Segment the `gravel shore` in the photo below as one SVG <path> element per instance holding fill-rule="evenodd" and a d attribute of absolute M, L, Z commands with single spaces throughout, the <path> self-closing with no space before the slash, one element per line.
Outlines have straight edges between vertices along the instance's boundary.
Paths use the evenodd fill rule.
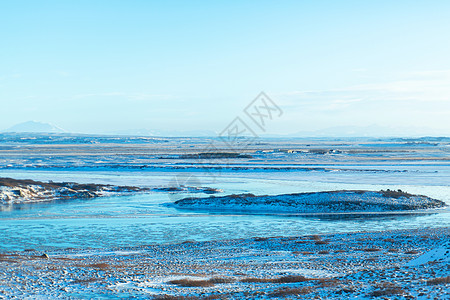
<path fill-rule="evenodd" d="M 179 244 L 107 249 L 73 249 L 53 250 L 45 253 L 31 249 L 15 252 L 0 252 L 0 299 L 103 299 L 107 298 L 156 299 L 268 299 L 272 298 L 295 299 L 343 299 L 384 297 L 388 299 L 449 299 L 449 275 L 450 229 L 444 228 L 374 232 L 362 232 L 339 234 L 290 237 L 255 238 L 204 242 L 187 241 Z"/>

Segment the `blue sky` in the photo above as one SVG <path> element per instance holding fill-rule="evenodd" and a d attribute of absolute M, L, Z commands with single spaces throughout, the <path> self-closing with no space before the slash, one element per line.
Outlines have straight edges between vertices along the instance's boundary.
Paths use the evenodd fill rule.
<path fill-rule="evenodd" d="M 284 134 L 340 126 L 383 126 L 397 128 L 428 128 L 436 134 L 450 134 L 450 38 L 450 1 L 170 1 L 17 1 L 0 1 L 0 97 L 1 109 L 0 129 L 29 120 L 49 122 L 73 132 L 103 132 L 139 128 L 155 130 L 210 130 L 220 132 L 261 91 L 265 91 L 284 111 L 283 116 L 270 124 L 267 132 Z"/>

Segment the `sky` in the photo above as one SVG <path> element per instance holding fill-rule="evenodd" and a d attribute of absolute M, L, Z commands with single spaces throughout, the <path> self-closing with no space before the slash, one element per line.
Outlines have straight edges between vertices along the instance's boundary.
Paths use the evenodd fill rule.
<path fill-rule="evenodd" d="M 280 134 L 315 131 L 333 127 L 382 127 L 394 130 L 421 131 L 437 135 L 450 135 L 450 1 L 322 1 L 194 1 L 99 1 L 28 1 L 0 1 L 0 130 L 30 120 L 52 123 L 71 132 L 102 133 L 144 128 L 150 130 L 208 130 L 220 132 L 236 117 L 245 118 L 244 110 L 262 90 L 282 109 L 283 115 L 267 124 L 265 133 Z"/>

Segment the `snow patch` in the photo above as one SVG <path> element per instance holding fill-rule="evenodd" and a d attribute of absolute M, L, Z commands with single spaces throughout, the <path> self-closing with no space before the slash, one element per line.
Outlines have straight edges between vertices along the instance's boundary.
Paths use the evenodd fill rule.
<path fill-rule="evenodd" d="M 448 242 L 442 246 L 435 248 L 412 260 L 405 264 L 405 266 L 412 267 L 426 264 L 434 262 L 438 262 L 448 264 L 450 264 L 450 242 L 446 241 Z"/>

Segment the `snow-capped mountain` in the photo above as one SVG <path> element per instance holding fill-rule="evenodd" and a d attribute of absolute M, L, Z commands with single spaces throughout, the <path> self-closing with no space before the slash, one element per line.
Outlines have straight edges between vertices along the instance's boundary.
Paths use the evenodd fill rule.
<path fill-rule="evenodd" d="M 65 130 L 59 127 L 49 123 L 46 123 L 34 121 L 28 121 L 26 122 L 20 123 L 1 131 L 4 132 L 27 132 L 48 133 L 62 133 L 66 132 Z"/>

